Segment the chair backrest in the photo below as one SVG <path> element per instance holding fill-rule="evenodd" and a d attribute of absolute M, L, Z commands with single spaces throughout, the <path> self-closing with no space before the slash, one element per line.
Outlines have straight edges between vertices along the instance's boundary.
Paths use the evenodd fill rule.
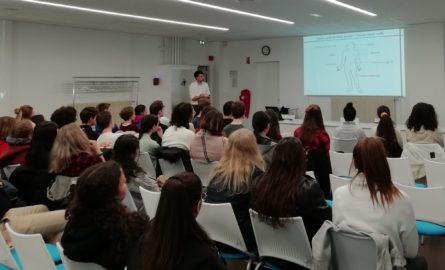
<path fill-rule="evenodd" d="M 216 242 L 222 243 L 243 252 L 247 252 L 248 251 L 243 238 L 232 207 L 230 203 L 212 204 L 203 202 L 202 205 L 201 210 L 197 218 L 198 223 L 200 224 L 212 240 Z"/>
<path fill-rule="evenodd" d="M 167 178 L 169 178 L 172 176 L 176 175 L 177 173 L 184 172 L 185 170 L 185 168 L 181 159 L 179 159 L 176 161 L 172 163 L 165 159 L 159 158 L 158 161 L 164 176 Z"/>
<path fill-rule="evenodd" d="M 316 179 L 315 176 L 315 175 L 314 171 L 306 171 L 305 173 L 306 175 L 311 177 L 315 179 Z"/>
<path fill-rule="evenodd" d="M 335 190 L 340 187 L 346 185 L 350 184 L 351 180 L 350 178 L 341 177 L 331 174 L 330 175 L 330 184 L 332 192 L 333 195 L 335 191 Z"/>
<path fill-rule="evenodd" d="M 373 270 L 377 269 L 377 246 L 373 239 L 369 237 L 342 232 L 337 232 L 333 230 L 329 230 L 329 235 L 331 243 L 331 254 L 333 270 Z"/>
<path fill-rule="evenodd" d="M 388 163 L 389 165 L 391 176 L 392 181 L 403 185 L 411 186 L 415 186 L 414 178 L 412 174 L 410 165 L 409 161 L 407 157 L 403 157 L 399 158 L 387 158 Z"/>
<path fill-rule="evenodd" d="M 355 169 L 352 160 L 353 160 L 352 153 L 341 153 L 333 151 L 329 152 L 332 170 L 332 174 L 333 174 L 337 176 L 351 176 L 352 174 Z"/>
<path fill-rule="evenodd" d="M 413 206 L 416 220 L 426 221 L 444 226 L 445 226 L 445 208 L 440 206 L 445 205 L 445 187 L 419 188 L 414 187 L 410 186 L 402 185 L 396 183 L 395 185 L 401 190 L 407 194 Z"/>
<path fill-rule="evenodd" d="M 11 253 L 11 251 L 7 244 L 6 243 L 1 233 L 0 233 L 0 269 L 4 269 L 1 266 L 2 265 L 4 265 L 12 269 L 19 269 L 19 268 Z"/>
<path fill-rule="evenodd" d="M 126 194 L 123 201 L 122 200 L 122 204 L 126 206 L 129 211 L 132 212 L 138 211 L 137 207 L 128 188 L 127 189 Z"/>
<path fill-rule="evenodd" d="M 150 218 L 150 219 L 154 218 L 156 213 L 161 193 L 159 192 L 155 192 L 147 190 L 142 187 L 139 187 L 146 213 Z"/>
<path fill-rule="evenodd" d="M 434 161 L 425 159 L 424 162 L 426 175 L 427 185 L 429 187 L 444 187 L 445 185 L 445 163 L 439 162 Z"/>
<path fill-rule="evenodd" d="M 12 230 L 9 223 L 4 224 L 13 242 L 15 248 L 17 252 L 23 268 L 23 270 L 47 270 L 56 269 L 55 265 L 51 257 L 46 248 L 45 244 L 41 235 L 39 234 L 24 234 L 18 233 Z"/>
<path fill-rule="evenodd" d="M 155 179 L 156 179 L 156 171 L 152 161 L 150 157 L 149 153 L 145 152 L 141 152 L 137 158 L 137 162 L 139 166 L 143 169 L 150 178 Z"/>
<path fill-rule="evenodd" d="M 65 256 L 63 252 L 63 248 L 60 243 L 61 242 L 57 242 L 56 245 L 61 257 L 64 267 L 65 270 L 104 270 L 106 269 L 97 264 L 93 263 L 89 263 L 77 262 L 72 260 Z"/>
<path fill-rule="evenodd" d="M 283 218 L 286 223 L 284 227 L 276 229 L 266 223 L 259 220 L 258 213 L 251 209 L 250 211 L 251 220 L 258 248 L 259 257 L 271 257 L 276 258 L 297 264 L 309 269 L 312 269 L 312 255 L 311 248 L 304 225 L 303 221 L 301 217 Z"/>
<path fill-rule="evenodd" d="M 406 143 L 403 150 L 402 155 L 408 157 L 409 162 L 411 166 L 412 173 L 415 179 L 417 179 L 425 176 L 424 159 L 431 160 L 441 161 L 445 162 L 445 158 L 444 149 L 438 144 L 426 144 L 410 143 Z"/>
<path fill-rule="evenodd" d="M 5 172 L 6 180 L 9 180 L 10 177 L 14 171 L 16 169 L 22 165 L 20 164 L 16 164 L 12 165 L 8 165 L 4 167 L 3 168 L 4 174 Z"/>
<path fill-rule="evenodd" d="M 204 186 L 208 186 L 210 179 L 209 177 L 212 170 L 216 167 L 217 163 L 218 162 L 210 162 L 212 163 L 202 162 L 191 159 L 191 163 L 195 174 L 198 175 L 202 182 L 203 187 Z"/>
<path fill-rule="evenodd" d="M 336 151 L 346 153 L 352 153 L 354 148 L 358 141 L 357 142 L 357 138 L 347 139 L 342 139 L 334 137 L 333 137 L 332 141 L 333 143 L 333 147 L 334 151 Z"/>

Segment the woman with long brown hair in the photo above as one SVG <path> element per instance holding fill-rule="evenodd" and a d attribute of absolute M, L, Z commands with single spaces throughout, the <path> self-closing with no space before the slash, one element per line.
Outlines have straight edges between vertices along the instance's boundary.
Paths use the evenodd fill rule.
<path fill-rule="evenodd" d="M 221 270 L 226 268 L 218 257 L 217 250 L 213 242 L 198 224 L 196 220 L 201 207 L 202 197 L 202 184 L 198 176 L 189 172 L 183 172 L 169 178 L 163 186 L 155 218 L 145 234 L 141 237 L 132 254 L 128 268 L 130 270 L 136 269 L 183 270 L 208 269 Z"/>
<path fill-rule="evenodd" d="M 382 113 L 381 117 L 376 130 L 376 136 L 382 139 L 383 144 L 385 148 L 386 153 L 388 157 L 397 158 L 401 157 L 402 150 L 402 146 L 398 142 L 395 128 L 392 120 L 390 116 L 386 113 Z"/>
<path fill-rule="evenodd" d="M 305 149 L 306 153 L 310 152 L 312 150 L 316 150 L 321 149 L 325 151 L 328 156 L 330 148 L 330 139 L 325 129 L 321 110 L 318 105 L 312 104 L 307 107 L 305 111 L 305 115 L 303 123 L 300 127 L 295 130 L 294 136 L 300 139 Z"/>
<path fill-rule="evenodd" d="M 329 158 L 330 142 L 330 138 L 325 129 L 321 110 L 318 105 L 312 104 L 307 107 L 303 123 L 300 128 L 295 129 L 294 136 L 300 139 L 306 152 L 307 160 L 307 170 L 314 171 L 315 177 L 319 183 L 327 199 L 331 199 L 332 197 L 330 186 L 329 174 L 332 172 Z"/>
<path fill-rule="evenodd" d="M 290 137 L 282 139 L 276 146 L 273 154 L 271 164 L 264 174 L 257 178 L 251 190 L 251 205 L 254 210 L 260 213 L 261 220 L 275 227 L 284 227 L 286 224 L 280 221 L 280 218 L 288 217 L 301 216 L 303 219 L 309 239 L 311 239 L 318 230 L 324 221 L 332 219 L 332 213 L 331 208 L 327 205 L 322 191 L 317 181 L 305 175 L 306 169 L 304 149 L 299 139 Z"/>
<path fill-rule="evenodd" d="M 75 261 L 96 263 L 107 269 L 119 270 L 124 269 L 131 249 L 140 235 L 148 224 L 148 219 L 137 212 L 129 213 L 122 203 L 127 191 L 125 176 L 119 164 L 113 161 L 109 161 L 88 168 L 78 179 L 75 195 L 67 210 L 66 215 L 68 222 L 65 228 L 61 243 L 64 248 L 64 252 L 67 257 Z"/>
<path fill-rule="evenodd" d="M 376 138 L 366 138 L 358 143 L 353 150 L 353 160 L 357 173 L 353 178 L 350 185 L 344 186 L 337 189 L 334 195 L 333 214 L 333 222 L 341 226 L 346 225 L 356 230 L 371 233 L 377 233 L 387 235 L 394 244 L 398 252 L 399 256 L 395 255 L 396 253 L 391 252 L 392 256 L 398 256 L 393 259 L 401 264 L 396 266 L 404 266 L 408 269 L 427 269 L 417 265 L 422 265 L 422 259 L 417 257 L 418 247 L 418 237 L 413 208 L 407 196 L 396 187 L 391 180 L 391 175 L 384 148 L 380 139 Z"/>

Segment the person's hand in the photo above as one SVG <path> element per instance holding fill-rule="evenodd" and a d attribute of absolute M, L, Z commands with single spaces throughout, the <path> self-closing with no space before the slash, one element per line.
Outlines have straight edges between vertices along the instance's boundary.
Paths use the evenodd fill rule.
<path fill-rule="evenodd" d="M 97 142 L 93 140 L 89 140 L 89 144 L 90 148 L 94 154 L 98 155 L 102 154 L 102 152 Z"/>
<path fill-rule="evenodd" d="M 159 126 L 157 130 L 156 131 L 156 132 L 161 139 L 163 135 L 163 132 L 162 127 Z"/>

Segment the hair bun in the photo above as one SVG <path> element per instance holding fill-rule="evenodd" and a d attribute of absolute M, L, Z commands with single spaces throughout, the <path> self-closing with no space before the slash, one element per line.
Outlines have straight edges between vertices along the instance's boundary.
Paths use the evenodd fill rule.
<path fill-rule="evenodd" d="M 346 107 L 351 108 L 353 107 L 353 103 L 352 102 L 348 102 L 346 105 Z"/>

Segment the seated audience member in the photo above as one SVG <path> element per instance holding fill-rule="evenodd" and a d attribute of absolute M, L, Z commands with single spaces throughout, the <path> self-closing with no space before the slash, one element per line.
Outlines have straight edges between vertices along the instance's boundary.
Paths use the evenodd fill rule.
<path fill-rule="evenodd" d="M 67 223 L 61 241 L 66 256 L 73 261 L 96 263 L 107 269 L 121 270 L 125 268 L 131 249 L 148 224 L 146 218 L 137 212 L 128 212 L 122 201 L 126 195 L 127 189 L 125 176 L 119 165 L 113 161 L 108 162 L 90 167 L 79 177 L 75 194 L 66 212 Z"/>
<path fill-rule="evenodd" d="M 252 120 L 252 126 L 255 137 L 256 138 L 256 142 L 265 161 L 268 166 L 271 162 L 273 151 L 274 151 L 274 147 L 276 143 L 272 141 L 273 140 L 266 136 L 270 128 L 270 119 L 268 115 L 263 111 L 258 111 L 253 114 Z"/>
<path fill-rule="evenodd" d="M 431 104 L 419 102 L 412 109 L 412 111 L 406 123 L 408 130 L 406 135 L 407 137 L 407 142 L 423 144 L 427 144 L 438 143 L 443 149 L 444 145 L 443 135 L 438 127 L 437 115 L 434 108 Z"/>
<path fill-rule="evenodd" d="M 387 116 L 391 118 L 391 115 L 389 107 L 385 105 L 382 105 L 378 107 L 377 110 L 378 122 L 383 116 Z M 400 132 L 396 127 L 395 123 L 393 122 L 395 132 L 398 144 L 403 148 L 403 138 Z M 376 137 L 377 127 L 372 127 L 371 130 L 371 135 L 372 133 Z"/>
<path fill-rule="evenodd" d="M 331 168 L 329 156 L 330 144 L 330 139 L 325 129 L 321 110 L 318 105 L 312 104 L 307 107 L 305 111 L 305 116 L 302 125 L 294 131 L 294 137 L 299 138 L 302 143 L 306 153 L 307 159 L 307 170 L 314 171 L 315 177 L 319 183 L 327 199 L 332 198 L 331 193 L 329 175 L 331 172 Z"/>
<path fill-rule="evenodd" d="M 59 128 L 61 128 L 66 125 L 71 123 L 75 123 L 77 119 L 77 113 L 75 108 L 71 106 L 62 106 L 54 111 L 49 119 L 53 122 L 57 124 Z"/>
<path fill-rule="evenodd" d="M 170 120 L 166 117 L 164 115 L 164 110 L 163 112 L 164 106 L 164 105 L 162 101 L 160 100 L 156 100 L 151 104 L 149 108 L 150 114 L 157 115 L 159 119 L 160 123 L 160 125 L 162 128 L 164 132 L 170 124 Z"/>
<path fill-rule="evenodd" d="M 77 177 L 87 168 L 97 163 L 100 163 L 104 161 L 101 151 L 97 143 L 93 141 L 89 141 L 85 134 L 74 122 L 59 129 L 50 155 L 50 172 L 60 175 L 71 177 Z"/>
<path fill-rule="evenodd" d="M 49 173 L 50 154 L 57 134 L 58 125 L 52 122 L 42 122 L 34 128 L 33 138 L 29 149 L 26 156 L 26 164 L 19 167 L 12 173 L 9 180 L 18 190 L 18 195 L 27 205 L 46 204 L 47 202 L 46 191 L 54 177 L 53 173 Z"/>
<path fill-rule="evenodd" d="M 156 217 L 146 231 L 141 237 L 133 250 L 128 267 L 129 270 L 150 269 L 172 269 L 181 270 L 204 269 L 221 270 L 227 268 L 218 256 L 218 250 L 213 242 L 206 233 L 196 221 L 196 218 L 200 212 L 202 199 L 202 184 L 198 176 L 189 172 L 183 172 L 172 177 L 167 180 L 162 189 L 158 207 L 157 206 Z"/>
<path fill-rule="evenodd" d="M 105 112 L 110 112 L 111 115 L 111 104 L 109 103 L 99 103 L 96 107 L 96 108 L 98 111 L 98 113 Z M 102 130 L 96 122 L 96 124 L 95 129 L 96 133 L 101 134 Z M 114 124 L 112 131 L 113 133 L 119 131 L 119 126 L 118 128 L 117 124 Z"/>
<path fill-rule="evenodd" d="M 282 218 L 301 216 L 303 219 L 305 227 L 309 240 L 314 236 L 325 220 L 332 220 L 332 210 L 326 203 L 323 193 L 317 181 L 305 175 L 306 169 L 304 148 L 300 140 L 292 137 L 284 139 L 277 144 L 269 168 L 260 176 L 255 180 L 251 190 L 251 207 L 260 214 L 260 221 L 265 222 L 275 228 L 286 227 L 286 221 L 279 220 Z M 281 269 L 289 269 L 285 267 Z"/>
<path fill-rule="evenodd" d="M 111 113 L 107 111 L 106 111 L 98 113 L 96 118 L 96 122 L 97 126 L 99 126 L 101 133 L 97 139 L 97 142 L 100 147 L 111 148 L 113 148 L 114 144 L 118 137 L 122 135 L 123 134 L 122 132 L 114 133 L 113 132 L 114 121 L 113 121 Z"/>
<path fill-rule="evenodd" d="M 119 114 L 119 116 L 125 121 L 120 124 L 120 130 L 126 132 L 126 131 L 130 131 L 139 132 L 139 130 L 136 125 L 136 124 L 133 123 L 134 117 L 135 119 L 134 111 L 132 106 L 126 106 L 128 107 L 124 107 Z"/>
<path fill-rule="evenodd" d="M 227 144 L 224 148 L 222 156 L 217 166 L 210 175 L 211 179 L 207 191 L 207 197 L 206 202 L 213 203 L 231 203 L 246 245 L 249 251 L 257 250 L 249 213 L 250 201 L 250 189 L 253 179 L 262 173 L 264 167 L 264 163 L 255 141 L 255 137 L 250 130 L 243 128 L 234 132 L 229 136 Z"/>
<path fill-rule="evenodd" d="M 155 179 L 151 179 L 137 163 L 136 160 L 139 154 L 139 143 L 138 139 L 134 136 L 129 134 L 124 134 L 117 139 L 115 145 L 113 149 L 112 160 L 116 161 L 121 166 L 125 176 L 127 185 L 128 188 L 138 209 L 143 209 L 143 204 L 142 197 L 140 193 L 139 187 L 142 187 L 148 190 L 153 191 L 160 191 L 157 185 Z"/>
<path fill-rule="evenodd" d="M 135 117 L 133 121 L 133 123 L 138 127 L 136 128 L 140 128 L 140 123 L 142 119 L 147 113 L 146 106 L 142 104 L 138 104 L 134 109 Z"/>
<path fill-rule="evenodd" d="M 205 107 L 210 106 L 210 100 L 208 99 L 202 99 L 198 100 L 198 108 L 199 114 L 198 112 L 194 118 L 193 117 L 192 123 L 194 127 L 195 130 L 199 129 L 200 121 L 202 115 L 202 111 Z"/>
<path fill-rule="evenodd" d="M 365 138 L 366 138 L 366 136 L 363 130 L 364 129 L 359 128 L 354 121 L 356 117 L 356 111 L 354 107 L 353 106 L 352 102 L 350 102 L 344 107 L 343 112 L 344 123 L 343 121 L 340 126 L 336 128 L 334 134 L 335 138 L 342 139 L 357 139 L 357 141 L 359 141 Z"/>
<path fill-rule="evenodd" d="M 97 109 L 93 107 L 85 107 L 80 113 L 80 118 L 82 122 L 82 126 L 81 124 L 80 127 L 90 140 L 96 140 L 100 136 L 94 130 L 93 132 L 92 126 L 96 126 L 96 117 L 98 113 Z"/>
<path fill-rule="evenodd" d="M 23 105 L 20 107 L 15 109 L 14 112 L 16 115 L 16 119 L 17 121 L 24 120 L 31 120 L 31 118 L 34 114 L 33 107 L 32 107 L 29 105 Z M 33 126 L 35 126 L 34 122 L 33 121 Z"/>
<path fill-rule="evenodd" d="M 0 154 L 8 147 L 7 138 L 9 136 L 11 136 L 13 131 L 15 127 L 16 121 L 13 117 L 3 116 L 4 117 L 0 117 Z"/>
<path fill-rule="evenodd" d="M 157 100 L 150 105 L 149 110 L 151 115 L 155 115 L 158 117 L 160 124 L 159 124 L 162 129 L 163 133 L 167 129 L 170 124 L 169 122 L 171 122 L 165 117 L 164 116 L 164 111 L 163 113 L 164 106 L 162 102 L 163 101 Z M 162 143 L 162 137 L 158 136 L 158 134 L 156 133 L 151 133 L 151 138 L 157 142 L 160 146 Z"/>
<path fill-rule="evenodd" d="M 63 127 L 59 130 L 50 155 L 50 172 L 55 174 L 55 180 L 47 190 L 48 206 L 52 209 L 61 209 L 67 206 L 72 197 L 72 192 L 75 186 L 75 182 L 71 181 L 80 176 L 84 170 L 93 165 L 105 161 L 101 151 L 96 141 L 89 141 L 86 135 L 74 122 Z"/>
<path fill-rule="evenodd" d="M 150 137 L 153 133 L 157 133 L 160 138 L 162 138 L 163 134 L 162 128 L 159 125 L 159 120 L 157 116 L 149 114 L 143 117 L 141 121 L 141 126 L 139 134 L 139 142 L 140 152 L 146 152 L 149 154 L 154 166 L 157 164 L 156 159 L 156 150 L 160 148 L 160 145 L 154 140 Z"/>
<path fill-rule="evenodd" d="M 7 145 L 5 149 L 0 154 L 0 169 L 8 165 L 21 164 L 26 164 L 26 160 L 25 158 L 28 151 L 29 150 L 32 137 L 34 124 L 29 120 L 25 119 L 20 121 L 16 123 L 11 135 L 6 138 Z"/>
<path fill-rule="evenodd" d="M 224 113 L 223 122 L 223 127 L 225 127 L 233 121 L 233 117 L 232 114 L 231 109 L 233 102 L 234 101 L 227 101 L 223 106 L 223 115 Z"/>
<path fill-rule="evenodd" d="M 361 232 L 384 234 L 388 236 L 395 249 L 391 251 L 391 261 L 399 262 L 397 266 L 403 266 L 407 269 L 427 269 L 425 261 L 418 254 L 418 236 L 413 208 L 407 196 L 392 184 L 389 166 L 386 159 L 384 147 L 378 138 L 366 138 L 356 145 L 353 152 L 353 159 L 357 172 L 349 185 L 338 188 L 334 193 L 333 216 L 333 222 L 340 226 L 347 226 Z"/>
<path fill-rule="evenodd" d="M 45 121 L 45 119 L 43 115 L 41 114 L 37 114 L 39 115 L 35 115 L 31 116 L 30 120 L 36 125 L 40 123 Z"/>
<path fill-rule="evenodd" d="M 188 128 L 190 128 L 190 123 L 193 112 L 192 104 L 188 103 L 180 103 L 174 107 L 172 115 L 171 125 L 164 133 L 162 139 L 162 147 L 175 147 L 183 149 L 188 151 L 190 148 L 190 144 L 194 137 L 194 132 Z"/>
<path fill-rule="evenodd" d="M 276 112 L 270 109 L 269 109 L 265 111 L 268 116 L 269 116 L 270 120 L 270 127 L 268 132 L 266 135 L 275 142 L 278 143 L 282 138 L 279 125 L 279 118 Z"/>
<path fill-rule="evenodd" d="M 389 115 L 385 113 L 382 113 L 380 119 L 376 132 L 376 136 L 382 139 L 382 142 L 384 146 L 387 156 L 393 158 L 399 158 L 401 155 L 403 150 L 402 146 L 398 144 L 396 133 L 393 122 Z"/>
<path fill-rule="evenodd" d="M 229 124 L 223 129 L 223 133 L 225 137 L 229 137 L 231 133 L 235 131 L 244 127 L 243 123 L 244 121 L 245 108 L 245 104 L 241 101 L 234 101 L 231 108 L 232 118 L 233 116 L 233 121 Z"/>
<path fill-rule="evenodd" d="M 190 154 L 191 158 L 198 161 L 207 162 L 219 161 L 222 155 L 223 148 L 227 140 L 226 138 L 222 136 L 223 122 L 223 114 L 211 106 L 206 106 L 201 112 L 200 130 L 195 135 L 190 145 Z"/>

